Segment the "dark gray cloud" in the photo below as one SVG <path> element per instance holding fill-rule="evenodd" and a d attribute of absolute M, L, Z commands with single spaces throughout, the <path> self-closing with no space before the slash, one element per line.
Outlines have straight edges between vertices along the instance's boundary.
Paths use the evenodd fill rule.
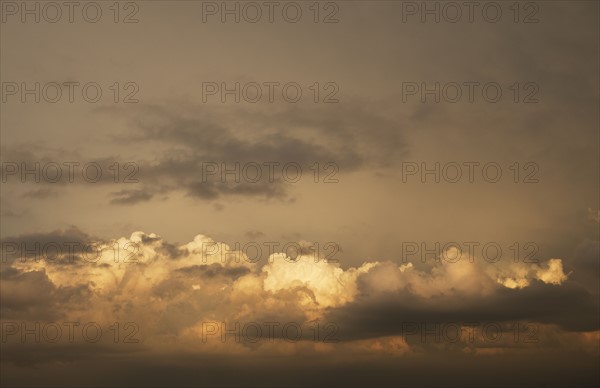
<path fill-rule="evenodd" d="M 88 234 L 75 226 L 71 226 L 65 229 L 57 229 L 50 232 L 43 232 L 22 234 L 13 236 L 7 236 L 1 239 L 0 242 L 5 243 L 9 242 L 19 244 L 24 244 L 27 246 L 33 246 L 37 244 L 42 245 L 53 243 L 62 244 L 75 241 L 82 242 L 90 242 L 96 240 L 96 238 Z"/>
<path fill-rule="evenodd" d="M 87 305 L 92 297 L 92 291 L 84 284 L 73 287 L 56 287 L 48 278 L 44 271 L 21 272 L 10 268 L 0 272 L 2 282 L 1 311 L 3 319 L 35 321 L 42 320 L 51 321 L 63 317 L 65 306 L 75 309 Z"/>
<path fill-rule="evenodd" d="M 13 261 L 18 259 L 22 261 L 47 259 L 48 263 L 53 264 L 73 264 L 81 258 L 81 253 L 89 247 L 95 247 L 95 244 L 103 240 L 92 236 L 83 231 L 75 226 L 72 226 L 66 229 L 57 229 L 50 232 L 43 232 L 23 234 L 3 237 L 0 241 L 3 267 L 10 265 Z"/>
<path fill-rule="evenodd" d="M 215 263 L 210 265 L 198 265 L 186 267 L 181 268 L 176 271 L 181 272 L 186 274 L 191 277 L 197 276 L 202 277 L 213 278 L 219 276 L 229 277 L 230 278 L 235 279 L 250 272 L 250 269 L 242 267 L 230 268 L 226 268 L 220 265 Z"/>
<path fill-rule="evenodd" d="M 42 189 L 32 190 L 27 192 L 22 196 L 25 198 L 40 199 L 44 199 L 52 197 L 56 197 L 58 194 L 56 191 L 50 188 L 40 188 Z"/>
<path fill-rule="evenodd" d="M 115 162 L 127 163 L 123 156 L 104 157 L 97 159 L 84 158 L 77 152 L 41 147 L 30 144 L 2 148 L 3 160 L 9 163 L 23 163 L 31 169 L 37 162 L 42 166 L 52 163 L 76 162 L 81 164 L 95 162 L 102 168 L 102 175 L 94 184 L 142 183 L 145 187 L 127 188 L 111 194 L 110 204 L 128 205 L 152 200 L 157 194 L 175 190 L 182 190 L 192 197 L 207 200 L 215 200 L 222 196 L 257 197 L 290 200 L 290 182 L 295 182 L 296 168 L 292 166 L 290 175 L 282 178 L 282 167 L 291 163 L 302 168 L 302 181 L 312 181 L 316 163 L 319 163 L 319 179 L 335 176 L 368 167 L 394 165 L 406 154 L 408 147 L 402 123 L 379 113 L 363 100 L 344 104 L 334 104 L 324 107 L 308 107 L 304 105 L 258 106 L 253 111 L 239 107 L 227 109 L 189 106 L 189 113 L 168 105 L 140 105 L 126 110 L 118 108 L 99 108 L 98 112 L 128 116 L 131 132 L 114 135 L 114 143 L 133 143 L 137 146 L 150 147 L 156 146 L 153 159 L 130 158 L 136 162 L 136 169 L 131 181 L 124 182 L 129 171 L 122 171 L 116 179 L 113 166 Z M 222 176 L 223 165 L 231 170 L 237 162 L 242 170 L 249 163 L 261 165 L 260 176 L 255 180 L 255 167 L 248 167 L 249 179 L 236 179 L 233 174 Z M 56 184 L 62 186 L 69 183 L 68 167 L 62 167 L 63 174 Z M 75 166 L 75 184 L 91 184 L 82 178 L 80 168 Z M 20 173 L 6 177 L 11 182 L 20 181 Z M 207 174 L 206 168 L 218 167 L 216 174 Z M 47 180 L 42 176 L 41 183 L 55 185 Z M 324 167 L 328 163 L 332 163 L 336 166 Z M 88 176 L 96 172 L 92 169 Z"/>
<path fill-rule="evenodd" d="M 559 287 L 536 282 L 523 289 L 511 289 L 500 287 L 490 296 L 474 295 L 462 297 L 460 301 L 456 301 L 456 296 L 442 296 L 426 299 L 405 291 L 401 293 L 371 294 L 364 283 L 359 280 L 360 296 L 353 302 L 345 306 L 329 311 L 327 319 L 333 322 L 339 322 L 341 326 L 340 330 L 345 340 L 372 338 L 401 334 L 404 329 L 403 323 L 416 323 L 441 324 L 475 322 L 481 325 L 488 323 L 501 323 L 528 322 L 557 325 L 568 331 L 591 331 L 598 330 L 600 323 L 600 307 L 597 299 L 584 288 L 576 283 L 568 282 Z"/>
<path fill-rule="evenodd" d="M 139 190 L 127 190 L 125 189 L 118 192 L 115 192 L 111 194 L 113 198 L 110 202 L 111 204 L 124 205 L 130 205 L 135 204 L 141 202 L 146 202 L 151 200 L 154 196 L 154 194 L 146 190 L 141 189 Z"/>
<path fill-rule="evenodd" d="M 338 172 L 347 173 L 367 167 L 394 165 L 406 154 L 408 147 L 401 123 L 378 113 L 363 103 L 353 103 L 316 108 L 303 106 L 258 106 L 253 110 L 230 106 L 227 110 L 206 106 L 188 107 L 189 112 L 181 112 L 181 108 L 153 105 L 142 105 L 133 109 L 100 108 L 99 112 L 124 115 L 129 120 L 131 132 L 115 135 L 115 142 L 133 142 L 140 145 L 155 146 L 158 150 L 155 160 L 147 160 L 140 163 L 140 181 L 155 187 L 162 185 L 164 190 L 183 190 L 190 196 L 207 200 L 215 200 L 222 196 L 258 197 L 286 200 L 292 199 L 290 190 L 296 178 L 296 169 L 292 166 L 290 175 L 283 176 L 282 168 L 290 162 L 301 167 L 303 181 L 312 181 L 316 162 L 322 170 L 327 163 L 335 163 L 319 174 L 333 176 Z M 241 178 L 235 178 L 234 174 L 222 175 L 225 168 L 234 169 L 236 163 L 240 164 L 238 170 L 243 171 L 245 166 L 256 163 L 262 169 L 257 179 L 256 168 L 248 167 L 247 178 L 242 174 Z M 150 198 L 152 194 L 147 187 L 134 197 Z M 206 171 L 216 167 L 217 171 L 214 175 Z"/>

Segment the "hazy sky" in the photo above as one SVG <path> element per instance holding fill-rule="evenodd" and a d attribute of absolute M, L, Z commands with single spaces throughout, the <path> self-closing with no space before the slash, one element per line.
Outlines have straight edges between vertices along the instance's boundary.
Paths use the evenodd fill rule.
<path fill-rule="evenodd" d="M 1 262 L 2 386 L 352 386 L 598 386 L 600 289 L 599 3 L 595 1 L 473 2 L 334 1 L 226 2 L 179 1 L 0 2 L 1 153 Z M 80 331 L 92 323 L 104 333 L 96 343 Z M 53 342 L 55 324 L 63 329 Z M 254 339 L 257 324 L 263 335 Z"/>

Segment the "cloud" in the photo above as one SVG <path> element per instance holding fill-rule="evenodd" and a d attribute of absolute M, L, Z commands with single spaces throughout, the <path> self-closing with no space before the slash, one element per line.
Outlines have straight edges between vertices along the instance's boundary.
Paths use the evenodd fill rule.
<path fill-rule="evenodd" d="M 23 198 L 43 199 L 51 197 L 55 197 L 59 194 L 54 190 L 49 188 L 40 188 L 42 189 L 32 190 L 27 192 L 23 194 Z"/>
<path fill-rule="evenodd" d="M 212 106 L 210 110 L 198 108 L 187 103 L 158 105 L 144 104 L 126 110 L 118 108 L 99 108 L 98 112 L 124 117 L 132 130 L 114 135 L 114 142 L 134 143 L 141 148 L 151 147 L 155 159 L 140 161 L 140 180 L 153 189 L 181 190 L 191 197 L 207 200 L 216 200 L 223 196 L 248 197 L 283 200 L 293 199 L 290 193 L 290 183 L 280 170 L 288 163 L 301 165 L 304 180 L 312 181 L 316 162 L 321 170 L 326 163 L 334 163 L 341 172 L 351 172 L 366 167 L 395 165 L 408 150 L 401 122 L 379 113 L 365 101 L 349 101 L 348 103 L 325 107 L 305 106 L 300 104 L 292 106 L 257 105 L 254 109 L 245 109 L 239 106 L 224 109 Z M 255 168 L 250 168 L 251 179 L 235 178 L 233 173 L 223 176 L 225 169 L 234 170 L 236 163 L 240 163 L 239 172 L 245 173 L 244 167 L 251 163 L 261 165 L 261 176 L 254 181 Z M 216 174 L 206 174 L 209 163 L 211 169 L 217 166 Z M 269 163 L 277 167 L 271 170 L 262 163 Z M 331 171 L 320 172 L 328 176 Z"/>
<path fill-rule="evenodd" d="M 148 191 L 143 189 L 137 190 L 122 190 L 118 192 L 110 193 L 113 198 L 110 202 L 111 204 L 126 205 L 136 204 L 137 203 L 150 201 L 154 196 L 154 194 Z"/>
<path fill-rule="evenodd" d="M 95 243 L 98 254 L 86 256 L 82 253 L 73 260 L 13 260 L 2 265 L 2 320 L 85 320 L 109 324 L 116 321 L 140 323 L 147 339 L 143 345 L 156 350 L 168 348 L 175 339 L 189 344 L 186 351 L 244 352 L 259 348 L 268 353 L 274 351 L 266 341 L 216 344 L 195 349 L 192 344 L 201 342 L 205 322 L 224 322 L 228 325 L 251 322 L 295 322 L 308 328 L 314 320 L 335 323 L 339 329 L 339 341 L 356 344 L 356 349 L 385 354 L 404 354 L 411 348 L 401 340 L 400 323 L 408 321 L 447 322 L 504 322 L 515 321 L 536 322 L 555 326 L 567 331 L 592 331 L 598 328 L 598 302 L 583 286 L 568 280 L 560 259 L 552 259 L 540 265 L 497 266 L 478 260 L 463 260 L 456 263 L 440 262 L 427 269 L 417 269 L 411 263 L 399 265 L 392 262 L 367 262 L 356 268 L 343 269 L 338 263 L 330 263 L 301 250 L 297 257 L 291 258 L 282 253 L 273 253 L 265 263 L 254 262 L 243 253 L 201 234 L 186 244 L 172 244 L 153 233 L 135 232 L 130 237 L 105 240 L 95 239 L 75 228 L 46 234 L 24 235 L 12 239 L 22 241 L 69 241 L 75 237 Z M 325 351 L 329 345 L 311 344 L 313 351 Z M 306 329 L 301 341 L 310 339 Z M 509 279 L 520 285 L 516 288 Z"/>

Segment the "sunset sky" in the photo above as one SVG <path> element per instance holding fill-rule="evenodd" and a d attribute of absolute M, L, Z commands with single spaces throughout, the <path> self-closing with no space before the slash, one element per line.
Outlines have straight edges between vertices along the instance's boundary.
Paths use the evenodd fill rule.
<path fill-rule="evenodd" d="M 0 377 L 1 386 L 320 387 L 547 387 L 600 385 L 600 177 L 599 94 L 600 3 L 593 1 L 476 2 L 418 1 L 147 1 L 46 2 L 1 0 L 0 5 L 0 188 L 0 322 L 2 326 Z"/>

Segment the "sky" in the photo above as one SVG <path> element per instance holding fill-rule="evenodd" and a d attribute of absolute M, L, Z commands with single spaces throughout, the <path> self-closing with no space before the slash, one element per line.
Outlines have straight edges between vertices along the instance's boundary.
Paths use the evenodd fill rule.
<path fill-rule="evenodd" d="M 596 1 L 470 2 L 434 1 L 130 1 L 18 2 L 1 0 L 0 5 L 0 306 L 1 386 L 257 386 L 531 387 L 598 386 L 600 347 L 600 184 L 599 87 L 600 7 Z"/>

